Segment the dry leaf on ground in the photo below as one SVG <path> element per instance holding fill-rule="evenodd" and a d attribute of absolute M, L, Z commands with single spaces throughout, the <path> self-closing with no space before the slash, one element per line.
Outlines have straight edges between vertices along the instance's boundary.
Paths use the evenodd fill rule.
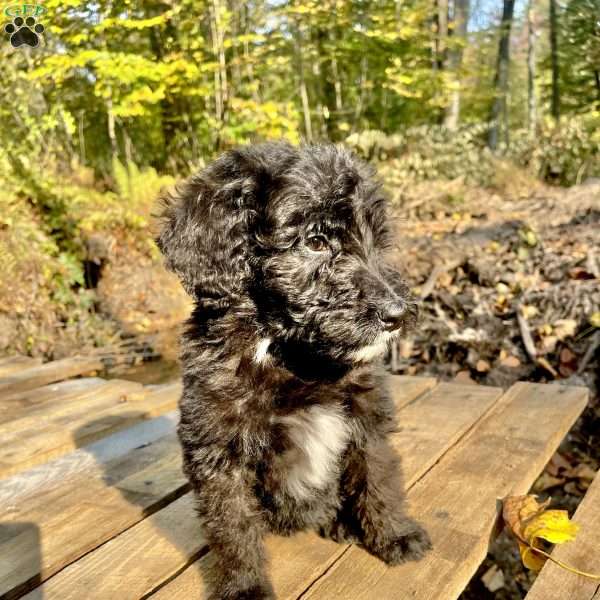
<path fill-rule="evenodd" d="M 548 558 L 562 567 L 570 571 L 589 578 L 600 580 L 600 576 L 580 571 L 553 558 L 543 549 L 541 539 L 554 544 L 559 544 L 574 540 L 580 525 L 570 521 L 567 511 L 563 510 L 546 510 L 551 499 L 539 504 L 535 495 L 525 495 L 521 496 L 509 496 L 503 500 L 503 519 L 517 539 L 523 564 L 528 568 L 534 571 L 540 571 Z"/>

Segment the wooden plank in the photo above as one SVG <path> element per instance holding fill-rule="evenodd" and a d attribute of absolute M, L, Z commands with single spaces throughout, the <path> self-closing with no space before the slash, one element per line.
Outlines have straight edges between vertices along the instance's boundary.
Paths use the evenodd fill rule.
<path fill-rule="evenodd" d="M 394 375 L 388 375 L 388 385 L 397 411 L 419 398 L 423 394 L 435 387 L 437 382 L 436 378 L 430 377 L 402 376 Z"/>
<path fill-rule="evenodd" d="M 40 490 L 53 489 L 58 486 L 71 484 L 75 487 L 86 478 L 87 474 L 95 472 L 96 466 L 124 456 L 133 450 L 150 444 L 162 437 L 174 434 L 178 417 L 178 411 L 172 411 L 158 417 L 144 421 L 71 452 L 42 465 L 37 466 L 0 481 L 0 506 L 5 514 L 20 510 L 19 505 L 27 503 L 29 496 L 36 496 Z"/>
<path fill-rule="evenodd" d="M 5 377 L 0 378 L 0 397 L 6 395 L 28 390 L 73 377 L 86 374 L 103 369 L 103 364 L 99 357 L 83 357 L 77 356 L 47 363 L 29 368 Z"/>
<path fill-rule="evenodd" d="M 93 552 L 86 555 L 25 596 L 29 600 L 46 600 L 53 598 L 64 600 L 92 600 L 117 598 L 121 600 L 132 598 L 138 599 L 144 594 L 143 590 L 152 590 L 155 585 L 171 577 L 197 557 L 205 546 L 198 519 L 194 517 L 194 502 L 191 494 L 186 494 L 166 507 L 109 541 Z"/>
<path fill-rule="evenodd" d="M 3 378 L 23 370 L 31 368 L 42 364 L 42 359 L 25 356 L 16 355 L 16 356 L 5 357 L 0 359 L 0 378 Z"/>
<path fill-rule="evenodd" d="M 123 455 L 105 461 L 88 449 L 79 449 L 80 459 L 74 462 L 74 456 L 60 458 L 52 468 L 53 477 L 41 479 L 38 472 L 34 486 L 20 476 L 0 482 L 0 519 L 5 525 L 0 531 L 0 598 L 17 597 L 83 555 L 131 526 L 185 492 L 188 486 L 181 469 L 181 454 L 174 430 L 175 420 L 171 418 L 168 435 L 133 448 Z M 142 438 L 137 436 L 138 445 Z"/>
<path fill-rule="evenodd" d="M 407 403 L 399 413 L 400 433 L 393 435 L 393 445 L 403 459 L 403 471 L 406 487 L 410 488 L 439 458 L 450 447 L 493 407 L 502 394 L 502 390 L 488 387 L 441 383 L 431 392 L 412 403 Z M 311 582 L 324 572 L 347 550 L 348 546 L 340 545 L 311 533 L 303 533 L 289 538 L 270 535 L 267 541 L 267 550 L 271 560 L 270 575 L 278 598 L 285 599 L 297 598 Z M 158 598 L 181 600 L 188 598 L 193 590 L 193 597 L 199 597 L 197 590 L 203 590 L 202 574 L 210 568 L 211 557 L 210 552 L 195 565 L 191 566 L 157 593 Z"/>
<path fill-rule="evenodd" d="M 110 390 L 101 392 L 103 395 L 91 404 L 78 402 L 63 409 L 58 405 L 47 423 L 42 423 L 39 416 L 26 417 L 22 420 L 10 421 L 2 431 L 2 438 L 0 442 L 0 475 L 5 477 L 60 455 L 138 422 L 154 417 L 174 409 L 180 396 L 181 384 L 170 384 L 148 392 L 140 400 L 140 391 L 144 388 L 139 384 L 112 380 L 106 383 Z"/>
<path fill-rule="evenodd" d="M 143 597 L 153 592 L 170 578 L 184 570 L 198 556 L 207 551 L 193 509 L 193 497 L 188 494 L 108 542 L 63 570 L 26 597 L 65 600 L 84 597 L 89 600 L 116 597 L 124 600 Z M 267 543 L 270 554 L 277 559 L 272 568 L 273 581 L 280 598 L 291 597 L 319 574 L 344 551 L 345 547 L 320 538 L 314 534 L 306 533 L 292 538 L 270 537 Z M 422 404 L 423 423 L 427 423 L 429 417 L 434 418 L 449 391 L 453 395 L 453 415 L 463 414 L 463 418 L 448 419 L 446 428 L 435 437 L 429 429 L 426 433 L 431 449 L 429 455 L 424 444 L 422 464 L 431 464 L 432 456 L 439 456 L 441 445 L 457 438 L 457 430 L 464 434 L 490 407 L 501 394 L 501 390 L 445 384 L 439 390 L 423 395 L 413 403 L 407 403 L 400 413 L 401 419 L 406 410 L 415 410 Z M 165 586 L 161 594 L 172 593 L 171 598 L 183 597 L 182 592 L 170 586 L 181 580 L 182 586 L 211 560 L 207 557 L 183 572 L 182 576 Z M 424 434 L 422 429 L 410 427 L 396 436 L 407 439 Z M 415 481 L 423 467 L 416 459 L 412 464 L 413 473 L 406 473 L 410 481 Z M 200 589 L 199 576 L 193 585 Z M 283 556 L 291 558 L 284 562 L 279 559 Z M 411 440 L 409 448 L 416 447 Z"/>
<path fill-rule="evenodd" d="M 575 513 L 573 520 L 582 526 L 575 541 L 557 546 L 552 550 L 552 556 L 580 570 L 600 575 L 600 554 L 599 550 L 600 530 L 600 475 L 596 474 L 595 478 Z M 554 563 L 548 561 L 536 579 L 530 591 L 526 596 L 526 600 L 546 600 L 550 598 L 564 598 L 570 600 L 600 600 L 600 581 L 582 577 L 566 571 Z"/>
<path fill-rule="evenodd" d="M 3 398 L 0 404 L 0 424 L 44 411 L 49 404 L 59 404 L 77 397 L 84 398 L 104 385 L 107 381 L 100 378 L 93 377 L 70 380 L 52 384 L 31 390 L 16 393 Z"/>
<path fill-rule="evenodd" d="M 127 403 L 129 396 L 139 397 L 145 393 L 141 384 L 119 380 L 103 381 L 101 386 L 92 388 L 88 393 L 75 395 L 44 407 L 41 411 L 26 411 L 24 416 L 0 424 L 0 476 L 6 476 L 44 461 L 45 451 L 50 452 L 49 459 L 53 449 L 60 447 L 64 440 L 74 440 L 72 435 L 75 430 L 68 427 L 82 419 L 91 420 L 96 413 Z"/>
<path fill-rule="evenodd" d="M 485 556 L 500 507 L 499 499 L 507 495 L 525 493 L 586 405 L 588 392 L 586 388 L 517 383 L 507 393 L 498 405 L 481 424 L 446 454 L 408 493 L 414 515 L 425 524 L 432 538 L 434 549 L 420 563 L 408 563 L 392 569 L 357 547 L 351 547 L 338 562 L 311 587 L 303 598 L 352 600 L 381 599 L 431 599 L 431 590 L 436 590 L 436 599 L 449 600 L 458 597 Z"/>
<path fill-rule="evenodd" d="M 11 439 L 22 439 L 31 433 L 38 433 L 57 423 L 65 423 L 81 414 L 92 414 L 96 410 L 119 403 L 127 402 L 144 397 L 146 393 L 142 384 L 123 380 L 104 380 L 99 386 L 94 385 L 86 392 L 73 394 L 63 398 L 57 402 L 49 402 L 39 409 L 23 409 L 23 414 L 0 424 L 0 439 L 8 444 Z M 39 390 L 33 390 L 34 394 Z M 41 390 L 46 388 L 37 388 Z"/>

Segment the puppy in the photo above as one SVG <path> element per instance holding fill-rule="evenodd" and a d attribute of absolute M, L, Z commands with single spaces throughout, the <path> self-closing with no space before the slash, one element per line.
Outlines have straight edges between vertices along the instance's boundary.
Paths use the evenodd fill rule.
<path fill-rule="evenodd" d="M 399 274 L 382 261 L 389 242 L 383 196 L 371 168 L 343 149 L 330 145 L 309 145 L 297 148 L 285 143 L 268 143 L 229 151 L 192 178 L 175 194 L 166 198 L 158 244 L 166 260 L 196 304 L 182 339 L 183 391 L 178 432 L 183 450 L 184 468 L 197 497 L 198 514 L 216 563 L 210 599 L 229 600 L 274 598 L 266 572 L 263 537 L 268 531 L 286 535 L 310 528 L 338 541 L 355 542 L 390 565 L 421 558 L 430 545 L 426 532 L 404 512 L 398 461 L 386 439 L 395 426 L 393 404 L 385 388 L 383 368 L 377 363 L 391 341 L 415 322 L 417 308 Z"/>

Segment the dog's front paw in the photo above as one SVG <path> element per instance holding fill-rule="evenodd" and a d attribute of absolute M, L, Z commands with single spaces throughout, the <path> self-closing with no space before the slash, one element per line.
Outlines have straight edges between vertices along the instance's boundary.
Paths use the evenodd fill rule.
<path fill-rule="evenodd" d="M 271 587 L 266 585 L 257 585 L 241 590 L 237 590 L 233 591 L 229 590 L 225 592 L 214 592 L 209 598 L 209 600 L 275 600 L 275 596 Z"/>
<path fill-rule="evenodd" d="M 373 551 L 382 560 L 390 565 L 397 565 L 409 561 L 419 561 L 432 547 L 431 541 L 427 532 L 417 523 L 411 521 L 406 531 L 399 535 L 382 544 Z"/>
<path fill-rule="evenodd" d="M 262 586 L 254 586 L 254 587 L 241 591 L 234 596 L 231 597 L 231 600 L 275 600 L 275 596 L 272 591 L 272 590 Z"/>

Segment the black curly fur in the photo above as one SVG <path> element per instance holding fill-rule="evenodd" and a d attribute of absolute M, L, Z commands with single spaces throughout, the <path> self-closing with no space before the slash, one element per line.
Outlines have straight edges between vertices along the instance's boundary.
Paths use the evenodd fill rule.
<path fill-rule="evenodd" d="M 398 461 L 386 439 L 395 426 L 393 404 L 386 391 L 383 370 L 376 360 L 389 340 L 414 324 L 417 308 L 399 274 L 383 262 L 388 240 L 384 200 L 372 169 L 345 150 L 331 145 L 292 146 L 285 143 L 270 143 L 229 151 L 195 176 L 165 202 L 162 229 L 157 241 L 169 268 L 177 273 L 196 304 L 182 341 L 183 389 L 179 430 L 185 469 L 198 498 L 198 511 L 210 547 L 217 557 L 211 599 L 274 598 L 266 573 L 262 536 L 269 531 L 285 534 L 309 528 L 340 541 L 355 541 L 391 565 L 420 558 L 431 544 L 422 528 L 404 514 Z"/>

